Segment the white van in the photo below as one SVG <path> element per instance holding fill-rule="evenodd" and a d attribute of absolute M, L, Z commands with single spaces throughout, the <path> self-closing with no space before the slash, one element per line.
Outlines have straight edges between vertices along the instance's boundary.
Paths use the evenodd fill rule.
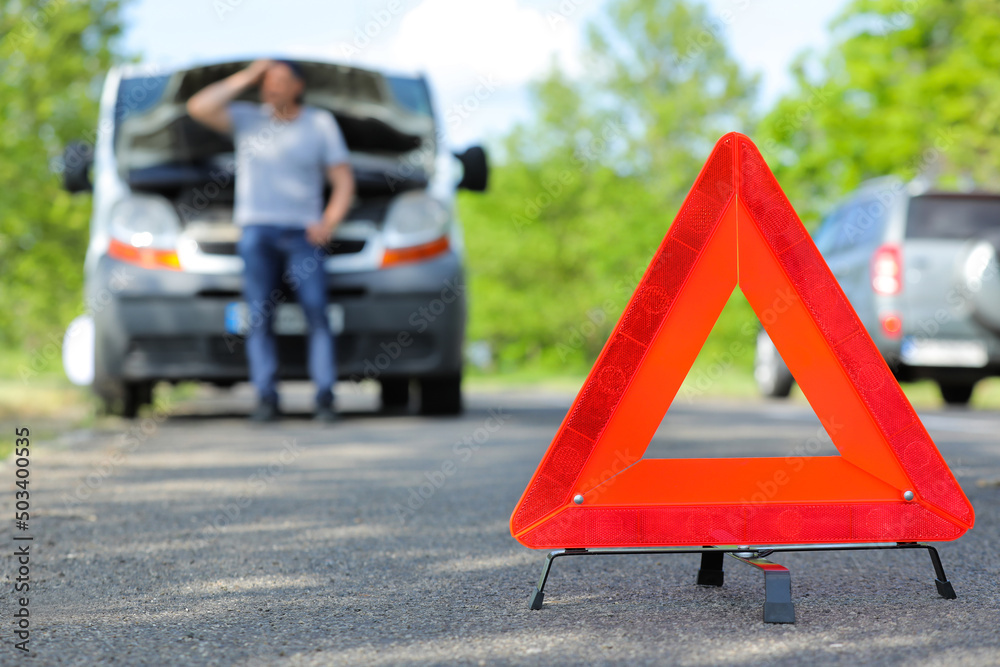
<path fill-rule="evenodd" d="M 110 70 L 104 86 L 95 141 L 70 143 L 64 156 L 64 184 L 70 192 L 94 190 L 93 211 L 85 267 L 87 300 L 94 310 L 94 390 L 110 412 L 131 416 L 150 399 L 156 381 L 203 381 L 226 387 L 248 378 L 243 335 L 247 325 L 242 293 L 242 261 L 235 251 L 240 230 L 232 221 L 235 172 L 232 140 L 189 118 L 184 104 L 194 93 L 248 65 L 250 61 L 235 61 L 164 71 L 130 65 Z M 484 150 L 477 145 L 456 156 L 446 149 L 425 78 L 393 75 L 329 62 L 299 61 L 307 79 L 305 103 L 334 113 L 349 148 L 357 186 L 356 202 L 331 243 L 326 263 L 331 325 L 337 336 L 337 364 L 341 379 L 379 381 L 385 407 L 407 406 L 413 384 L 423 414 L 455 414 L 461 411 L 462 354 L 466 317 L 462 238 L 454 206 L 456 188 L 484 191 L 488 172 Z M 279 307 L 275 321 L 282 379 L 307 379 L 303 317 L 290 289 Z M 258 101 L 255 87 L 237 99 Z"/>

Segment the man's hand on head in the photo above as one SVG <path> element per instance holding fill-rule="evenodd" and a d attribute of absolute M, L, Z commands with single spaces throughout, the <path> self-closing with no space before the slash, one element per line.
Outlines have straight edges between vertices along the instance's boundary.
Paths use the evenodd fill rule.
<path fill-rule="evenodd" d="M 259 84 L 262 80 L 267 71 L 274 63 L 274 61 L 270 59 L 258 59 L 245 68 L 250 78 L 251 85 Z"/>
<path fill-rule="evenodd" d="M 318 247 L 322 247 L 328 244 L 331 239 L 336 228 L 335 224 L 332 225 L 324 221 L 320 221 L 312 224 L 306 227 L 306 237 L 310 243 Z"/>

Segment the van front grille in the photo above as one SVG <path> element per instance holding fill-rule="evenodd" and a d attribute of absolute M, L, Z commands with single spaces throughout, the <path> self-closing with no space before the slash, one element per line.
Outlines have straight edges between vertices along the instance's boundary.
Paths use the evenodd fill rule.
<path fill-rule="evenodd" d="M 237 255 L 236 241 L 208 241 L 202 240 L 197 242 L 198 247 L 202 253 L 214 255 Z M 328 254 L 333 255 L 355 254 L 360 252 L 365 248 L 366 240 L 337 240 L 328 245 L 327 250 Z"/>

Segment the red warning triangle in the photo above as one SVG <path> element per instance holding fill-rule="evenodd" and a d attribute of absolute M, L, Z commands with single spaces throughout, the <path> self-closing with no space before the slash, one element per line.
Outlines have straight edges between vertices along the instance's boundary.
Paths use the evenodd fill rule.
<path fill-rule="evenodd" d="M 526 547 L 541 548 L 736 545 L 926 541 L 955 539 L 974 525 L 974 511 L 754 144 L 744 135 L 730 132 L 718 142 L 509 520 L 513 536 Z M 840 456 L 709 459 L 645 459 L 641 458 L 732 291 L 739 286 L 827 431 Z"/>

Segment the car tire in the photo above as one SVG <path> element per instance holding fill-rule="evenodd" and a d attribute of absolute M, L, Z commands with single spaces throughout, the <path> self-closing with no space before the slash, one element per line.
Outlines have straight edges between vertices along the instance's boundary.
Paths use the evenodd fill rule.
<path fill-rule="evenodd" d="M 383 410 L 397 410 L 406 409 L 409 403 L 410 389 L 410 382 L 408 378 L 392 378 L 380 380 L 380 388 L 381 406 Z"/>
<path fill-rule="evenodd" d="M 976 383 L 947 382 L 939 381 L 938 384 L 942 397 L 945 403 L 950 406 L 966 406 L 970 400 Z"/>
<path fill-rule="evenodd" d="M 120 416 L 131 419 L 137 416 L 140 408 L 144 405 L 151 404 L 153 399 L 153 391 L 154 383 L 150 381 L 142 381 L 138 382 L 125 382 L 123 387 Z"/>
<path fill-rule="evenodd" d="M 421 378 L 419 382 L 420 388 L 420 413 L 424 415 L 458 415 L 463 411 L 461 392 L 461 375 Z"/>
<path fill-rule="evenodd" d="M 136 417 L 141 407 L 152 402 L 154 383 L 150 381 L 132 382 L 115 382 L 104 380 L 99 387 L 94 389 L 99 400 L 101 413 L 110 416 L 118 416 L 131 419 Z"/>
<path fill-rule="evenodd" d="M 772 398 L 785 398 L 789 396 L 794 383 L 794 379 L 765 330 L 761 330 L 758 334 L 754 364 L 754 378 L 759 392 L 764 396 Z"/>

